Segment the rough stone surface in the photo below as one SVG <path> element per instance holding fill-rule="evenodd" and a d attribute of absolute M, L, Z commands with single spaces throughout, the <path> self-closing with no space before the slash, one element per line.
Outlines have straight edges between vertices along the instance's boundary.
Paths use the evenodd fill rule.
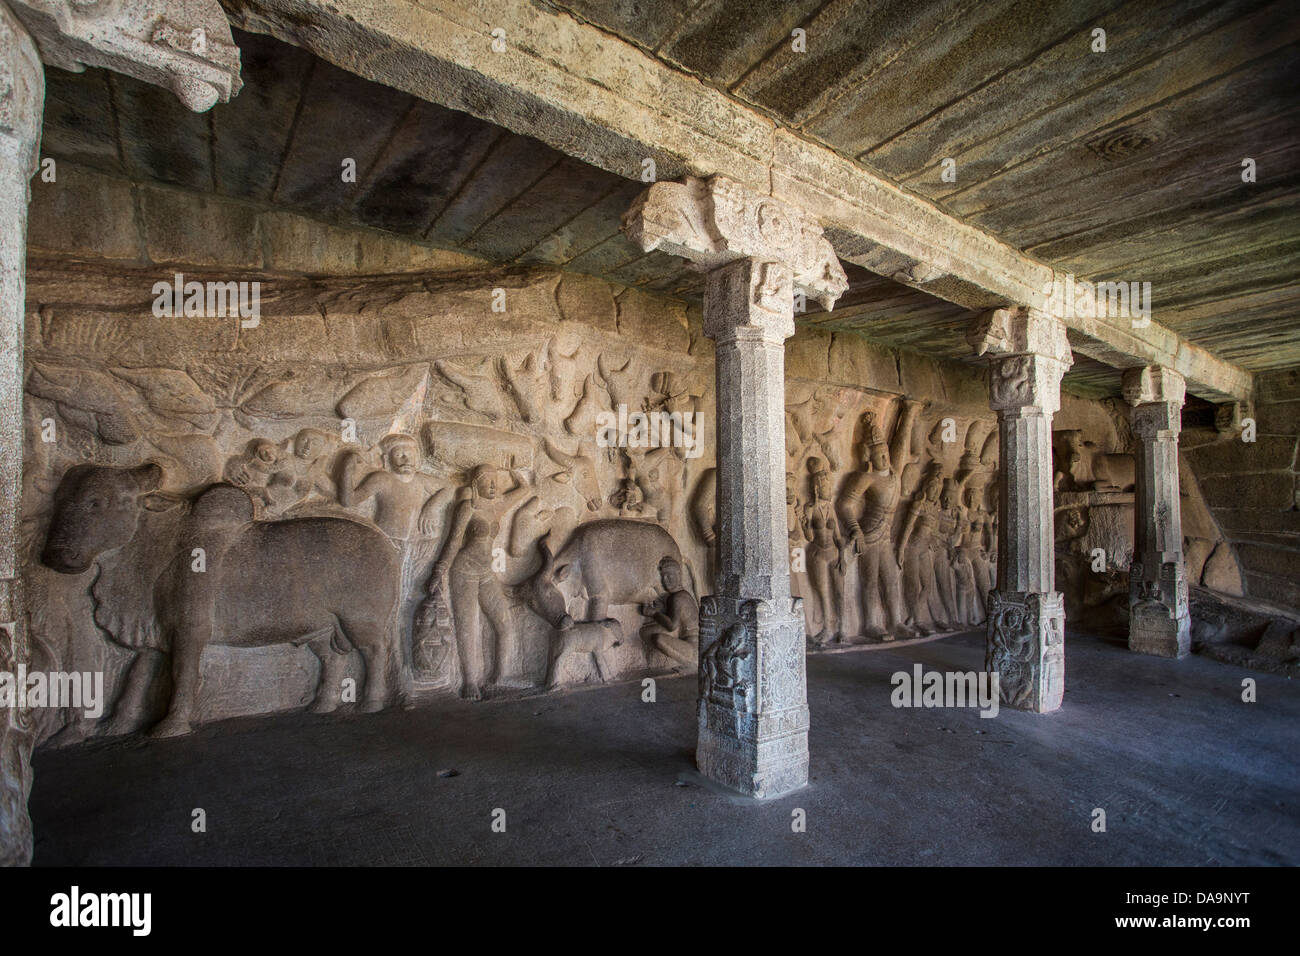
<path fill-rule="evenodd" d="M 659 179 L 726 174 L 744 187 L 805 211 L 824 225 L 839 257 L 972 308 L 990 308 L 1008 300 L 1050 310 L 1052 295 L 1068 276 L 904 191 L 858 163 L 773 122 L 757 110 L 662 63 L 618 37 L 586 23 L 533 6 L 494 0 L 467 12 L 454 0 L 376 3 L 371 0 L 238 0 L 227 4 L 235 24 L 297 44 L 348 70 L 540 139 L 556 149 L 624 177 L 639 176 L 644 158 L 654 160 Z M 1246 398 L 1252 388 L 1249 374 L 1153 322 L 1142 328 L 1104 310 L 1100 317 L 1063 316 L 1080 334 L 1079 349 L 1122 365 L 1158 363 L 1177 367 L 1206 397 Z M 484 38 L 492 28 L 504 29 L 512 56 L 497 55 Z"/>

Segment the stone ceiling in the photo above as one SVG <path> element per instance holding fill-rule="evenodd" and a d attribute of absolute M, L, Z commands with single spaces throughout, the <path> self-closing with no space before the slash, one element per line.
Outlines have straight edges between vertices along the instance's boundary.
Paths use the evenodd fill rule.
<path fill-rule="evenodd" d="M 1300 104 L 1295 95 L 1300 69 L 1300 16 L 1293 0 L 1267 3 L 1256 0 L 1073 0 L 1069 4 L 996 0 L 871 0 L 557 0 L 556 5 L 651 52 L 664 62 L 697 75 L 736 98 L 1050 264 L 1088 278 L 1149 281 L 1161 324 L 1252 371 L 1300 363 L 1300 203 Z M 1241 182 L 1243 157 L 1257 161 L 1257 183 Z M 1105 28 L 1106 52 L 1092 52 L 1092 29 Z M 790 31 L 803 28 L 808 52 L 793 51 Z M 956 182 L 942 181 L 941 162 L 956 160 Z"/>
<path fill-rule="evenodd" d="M 1250 370 L 1300 363 L 1299 283 L 1295 276 L 1297 127 L 1284 72 L 1294 65 L 1299 27 L 1280 4 L 1156 5 L 1137 24 L 1122 5 L 1106 16 L 1083 4 L 1077 14 L 1054 10 L 1031 15 L 1012 3 L 938 3 L 918 15 L 909 4 L 674 2 L 627 4 L 594 1 L 559 5 L 685 68 L 1059 267 L 1090 277 L 1150 281 L 1161 322 Z M 640 253 L 618 230 L 620 215 L 643 187 L 488 123 L 367 81 L 269 37 L 235 31 L 243 58 L 244 91 L 204 115 L 189 112 L 167 92 L 114 74 L 49 70 L 44 153 L 105 171 L 298 210 L 329 221 L 358 223 L 506 262 L 549 264 L 695 300 L 702 282 L 673 256 Z M 811 312 L 803 324 L 861 331 L 876 340 L 953 358 L 970 357 L 961 334 L 972 313 L 850 264 L 851 288 L 832 314 Z M 1114 394 L 1119 373 L 1082 356 L 1064 384 L 1078 394 Z M 1108 53 L 1084 55 L 1076 50 L 1094 20 L 1108 26 Z M 791 23 L 809 30 L 809 52 L 793 61 L 787 51 Z M 1260 182 L 1243 185 L 1238 164 L 1245 154 L 1259 162 Z M 957 159 L 958 183 L 941 182 L 936 157 Z M 356 159 L 357 183 L 344 183 L 338 172 L 344 155 Z"/>

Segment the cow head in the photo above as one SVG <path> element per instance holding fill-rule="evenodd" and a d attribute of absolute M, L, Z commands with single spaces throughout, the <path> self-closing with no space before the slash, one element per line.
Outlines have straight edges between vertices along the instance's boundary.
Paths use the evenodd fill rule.
<path fill-rule="evenodd" d="M 125 546 L 135 534 L 141 509 L 158 510 L 171 504 L 170 497 L 156 492 L 163 478 L 162 468 L 153 462 L 134 468 L 119 468 L 91 465 L 77 465 L 65 473 L 55 493 L 53 514 L 41 560 L 44 565 L 60 573 L 77 574 L 86 571 L 100 554 Z"/>

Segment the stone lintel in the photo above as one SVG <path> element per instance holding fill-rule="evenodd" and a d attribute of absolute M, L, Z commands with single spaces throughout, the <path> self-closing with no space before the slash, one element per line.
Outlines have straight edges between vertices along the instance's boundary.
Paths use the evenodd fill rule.
<path fill-rule="evenodd" d="M 623 229 L 630 239 L 646 252 L 657 250 L 684 257 L 709 271 L 740 259 L 780 262 L 788 266 L 794 286 L 829 310 L 848 286 L 847 277 L 816 219 L 787 203 L 752 191 L 724 176 L 716 175 L 704 180 L 688 176 L 681 182 L 655 182 L 636 199 L 623 218 Z"/>
<path fill-rule="evenodd" d="M 545 5 L 503 0 L 425 0 L 418 3 L 376 3 L 372 0 L 223 0 L 235 24 L 308 49 L 340 68 L 539 139 L 562 152 L 624 177 L 638 175 L 645 159 L 653 159 L 662 178 L 723 172 L 750 189 L 779 198 L 818 218 L 841 258 L 924 289 L 968 309 L 992 308 L 1007 302 L 1045 307 L 1069 277 L 884 179 L 858 163 L 773 122 L 757 110 L 598 27 Z M 1168 363 L 1185 373 L 1195 393 L 1212 400 L 1249 397 L 1254 383 L 1248 372 L 1196 346 L 1153 321 L 1137 329 L 1128 318 L 1067 318 L 1080 352 L 1119 367 L 1152 362 Z M 504 29 L 512 55 L 493 54 L 489 34 L 493 28 Z"/>
<path fill-rule="evenodd" d="M 234 44 L 228 19 L 217 0 L 123 0 L 90 4 L 72 0 L 7 0 L 34 38 L 45 63 L 78 73 L 88 66 L 105 68 L 172 90 L 189 109 L 201 113 L 237 94 L 241 86 L 239 49 Z"/>

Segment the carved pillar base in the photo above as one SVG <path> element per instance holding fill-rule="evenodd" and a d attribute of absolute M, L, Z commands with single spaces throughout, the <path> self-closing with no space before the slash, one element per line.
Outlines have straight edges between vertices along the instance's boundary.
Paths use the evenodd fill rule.
<path fill-rule="evenodd" d="M 999 674 L 1000 699 L 1003 705 L 1039 713 L 1051 712 L 1061 707 L 1064 690 L 1064 606 L 1060 592 L 1005 592 L 994 590 L 989 596 L 988 640 L 985 670 Z"/>
<path fill-rule="evenodd" d="M 795 598 L 781 611 L 765 600 L 732 600 L 706 596 L 702 605 L 700 666 L 699 725 L 696 763 L 705 776 L 757 799 L 777 797 L 807 785 L 809 758 L 807 739 L 809 724 L 805 682 L 805 627 L 802 600 Z"/>
<path fill-rule="evenodd" d="M 1161 564 L 1157 581 L 1148 581 L 1142 565 L 1135 561 L 1130 570 L 1130 613 L 1129 648 L 1136 652 L 1157 656 L 1181 658 L 1190 654 L 1191 644 L 1188 587 L 1183 562 L 1179 560 Z"/>

